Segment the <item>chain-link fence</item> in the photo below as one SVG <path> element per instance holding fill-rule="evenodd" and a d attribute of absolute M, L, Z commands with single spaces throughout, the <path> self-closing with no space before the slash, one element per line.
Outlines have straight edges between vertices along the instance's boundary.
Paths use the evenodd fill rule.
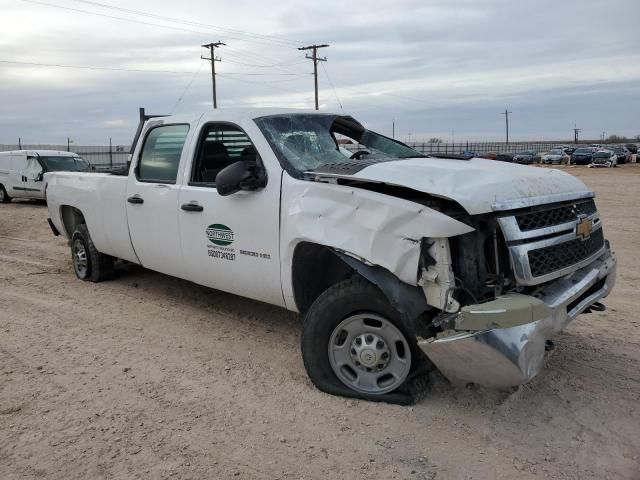
<path fill-rule="evenodd" d="M 533 151 L 537 153 L 549 151 L 553 147 L 560 144 L 549 142 L 512 142 L 508 143 L 500 142 L 473 142 L 451 143 L 429 143 L 409 142 L 408 145 L 420 152 L 426 154 L 432 153 L 459 154 L 466 151 L 480 154 L 489 152 L 506 153 L 515 153 L 527 151 Z"/>
<path fill-rule="evenodd" d="M 129 159 L 129 153 L 130 147 L 126 145 L 114 145 L 98 146 L 76 145 L 72 144 L 68 145 L 38 144 L 20 144 L 8 145 L 0 144 L 0 151 L 23 150 L 43 150 L 68 151 L 76 153 L 86 160 L 97 170 L 109 170 L 126 166 Z"/>
<path fill-rule="evenodd" d="M 0 151 L 21 150 L 45 150 L 70 151 L 80 155 L 98 170 L 108 170 L 126 166 L 129 159 L 130 146 L 126 145 L 111 145 L 101 146 L 71 145 L 20 144 L 8 145 L 0 144 Z M 408 142 L 409 145 L 421 153 L 428 154 L 432 153 L 459 154 L 466 151 L 481 154 L 489 152 L 508 153 L 516 153 L 525 151 L 544 152 L 559 144 L 550 142 L 512 142 L 508 143 L 500 142 L 425 143 L 419 142 Z M 358 146 L 347 144 L 343 146 L 350 150 Z"/>

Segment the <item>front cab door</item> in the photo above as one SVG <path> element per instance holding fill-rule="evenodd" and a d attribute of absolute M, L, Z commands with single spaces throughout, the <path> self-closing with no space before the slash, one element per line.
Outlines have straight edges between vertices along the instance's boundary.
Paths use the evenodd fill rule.
<path fill-rule="evenodd" d="M 220 195 L 216 189 L 215 179 L 218 172 L 237 161 L 256 161 L 264 167 L 248 134 L 238 126 L 230 123 L 215 122 L 202 125 L 194 150 L 194 160 L 190 171 L 185 172 L 184 184 L 180 193 L 179 220 L 185 266 L 189 272 L 189 278 L 199 284 L 273 304 L 284 305 L 280 278 L 279 247 L 279 220 L 281 172 L 274 171 L 271 178 L 267 175 L 266 187 L 257 190 L 242 191 L 226 196 Z"/>

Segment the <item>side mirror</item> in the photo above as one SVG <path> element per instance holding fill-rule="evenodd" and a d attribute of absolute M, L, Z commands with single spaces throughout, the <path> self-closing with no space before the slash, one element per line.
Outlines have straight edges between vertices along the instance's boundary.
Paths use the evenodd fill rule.
<path fill-rule="evenodd" d="M 257 161 L 238 161 L 222 169 L 216 176 L 215 182 L 218 193 L 223 196 L 227 196 L 242 190 L 250 191 L 262 188 L 266 185 L 266 176 L 262 167 Z"/>
<path fill-rule="evenodd" d="M 34 179 L 34 181 L 39 182 L 43 181 L 43 173 L 42 171 L 38 173 Z"/>

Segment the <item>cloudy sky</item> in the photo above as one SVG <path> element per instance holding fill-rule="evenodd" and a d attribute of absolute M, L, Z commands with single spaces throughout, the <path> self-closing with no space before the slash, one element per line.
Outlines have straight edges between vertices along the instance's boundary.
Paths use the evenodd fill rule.
<path fill-rule="evenodd" d="M 312 64 L 296 47 L 311 43 L 330 43 L 321 53 L 329 59 L 319 67 L 321 110 L 349 112 L 379 132 L 391 134 L 392 119 L 396 121 L 396 138 L 416 140 L 440 137 L 446 140 L 503 140 L 505 107 L 511 111 L 511 139 L 570 139 L 575 121 L 585 138 L 599 138 L 602 132 L 633 136 L 640 134 L 640 0 L 530 0 L 487 0 L 325 1 L 193 0 L 181 2 L 158 0 L 0 0 L 0 143 L 15 143 L 20 136 L 24 143 L 62 143 L 69 135 L 77 144 L 128 143 L 137 125 L 137 107 L 144 106 L 152 113 L 200 111 L 212 108 L 210 66 L 199 57 L 206 53 L 199 45 L 219 40 L 228 44 L 218 50 L 218 99 L 220 108 L 267 106 L 313 108 Z"/>

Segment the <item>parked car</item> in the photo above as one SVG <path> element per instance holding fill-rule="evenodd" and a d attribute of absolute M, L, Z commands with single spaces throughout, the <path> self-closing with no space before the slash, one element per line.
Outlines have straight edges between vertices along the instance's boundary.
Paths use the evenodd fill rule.
<path fill-rule="evenodd" d="M 625 146 L 631 153 L 636 154 L 638 153 L 638 147 L 636 144 L 630 143 L 628 144 L 625 145 Z"/>
<path fill-rule="evenodd" d="M 587 165 L 591 163 L 593 153 L 599 149 L 592 147 L 582 147 L 575 150 L 571 157 L 571 163 L 578 165 Z"/>
<path fill-rule="evenodd" d="M 515 163 L 524 164 L 528 165 L 536 163 L 540 163 L 542 157 L 537 153 L 533 151 L 524 151 L 518 153 L 514 155 L 513 160 Z"/>
<path fill-rule="evenodd" d="M 570 156 L 573 154 L 577 147 L 573 146 L 565 146 L 563 149 L 565 153 L 569 155 Z"/>
<path fill-rule="evenodd" d="M 563 150 L 559 149 L 552 149 L 551 151 L 543 155 L 540 161 L 545 164 L 565 164 L 569 162 L 569 157 Z"/>
<path fill-rule="evenodd" d="M 466 158 L 479 158 L 480 156 L 481 155 L 477 153 L 474 151 L 466 150 L 462 152 L 461 153 L 460 155 Z"/>
<path fill-rule="evenodd" d="M 631 152 L 626 148 L 623 146 L 615 146 L 610 149 L 616 154 L 618 161 L 619 164 L 623 164 L 629 162 L 631 162 L 632 156 Z"/>
<path fill-rule="evenodd" d="M 75 274 L 81 280 L 96 282 L 113 278 L 115 258 L 207 286 L 285 308 L 303 315 L 301 340 L 303 363 L 312 381 L 324 392 L 396 402 L 428 366 L 425 355 L 452 381 L 504 388 L 530 381 L 543 367 L 546 340 L 607 295 L 614 285 L 616 260 L 605 238 L 593 194 L 579 178 L 560 171 L 547 171 L 475 158 L 466 160 L 428 157 L 397 141 L 371 131 L 350 116 L 315 111 L 222 109 L 191 115 L 142 118 L 128 172 L 122 174 L 58 172 L 44 174 L 52 231 L 69 239 Z M 351 139 L 368 153 L 348 158 L 337 149 L 336 134 Z"/>
<path fill-rule="evenodd" d="M 0 152 L 0 203 L 10 202 L 12 198 L 45 200 L 45 191 L 43 185 L 43 174 L 47 172 L 60 171 L 90 171 L 90 164 L 75 153 L 45 150 L 17 150 L 13 151 Z"/>
<path fill-rule="evenodd" d="M 496 156 L 496 160 L 506 162 L 513 162 L 514 154 L 509 152 L 506 152 L 502 153 L 498 153 Z"/>
<path fill-rule="evenodd" d="M 611 150 L 601 150 L 592 154 L 592 160 L 588 167 L 617 167 L 618 163 L 618 158 L 616 154 Z"/>
<path fill-rule="evenodd" d="M 496 160 L 498 155 L 498 153 L 494 151 L 490 151 L 492 152 L 486 152 L 480 155 L 480 158 L 483 158 L 492 160 Z"/>

